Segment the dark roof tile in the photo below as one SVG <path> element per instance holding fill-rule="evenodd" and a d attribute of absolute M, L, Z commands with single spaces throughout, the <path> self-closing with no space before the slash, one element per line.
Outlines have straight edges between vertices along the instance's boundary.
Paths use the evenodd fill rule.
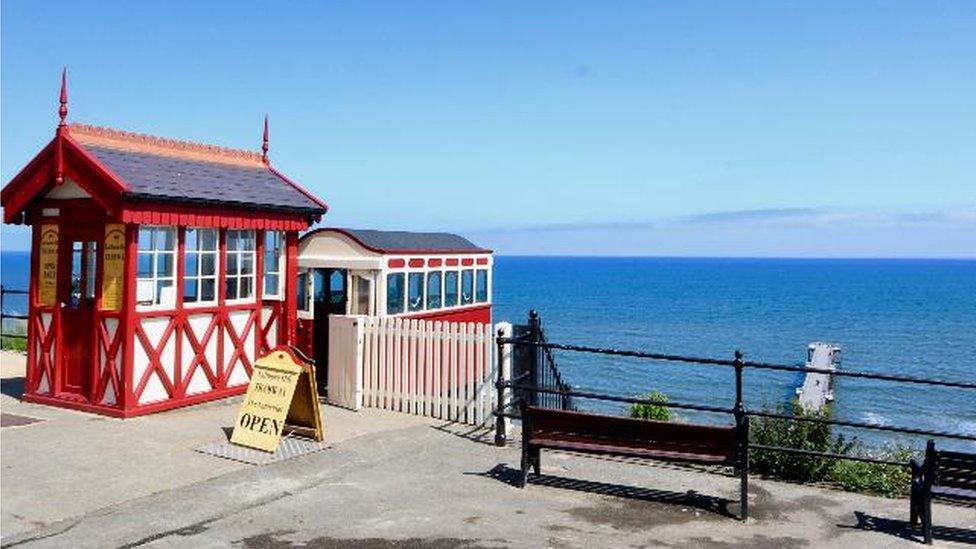
<path fill-rule="evenodd" d="M 488 253 L 491 251 L 478 246 L 462 236 L 448 233 L 439 233 L 396 231 L 388 231 L 365 229 L 336 228 L 331 230 L 347 233 L 367 247 L 383 253 L 406 252 L 422 252 L 427 251 L 469 253 Z"/>

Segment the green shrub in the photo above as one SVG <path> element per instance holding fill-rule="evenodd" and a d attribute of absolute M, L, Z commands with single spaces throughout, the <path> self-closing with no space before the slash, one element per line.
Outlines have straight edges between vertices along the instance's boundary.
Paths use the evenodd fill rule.
<path fill-rule="evenodd" d="M 778 418 L 756 417 L 750 421 L 750 444 L 786 447 L 819 452 L 829 452 L 843 454 L 850 451 L 853 444 L 846 441 L 843 436 L 832 437 L 831 425 L 819 423 Z M 786 480 L 801 482 L 814 482 L 827 480 L 830 476 L 834 460 L 830 458 L 769 450 L 756 449 L 750 453 L 750 466 L 755 472 Z M 829 419 L 831 415 L 829 407 L 819 412 L 805 412 L 796 402 L 777 406 L 771 412 L 787 416 Z M 769 412 L 769 408 L 764 405 L 762 411 Z"/>
<path fill-rule="evenodd" d="M 635 403 L 631 405 L 630 412 L 631 417 L 640 419 L 660 421 L 670 421 L 673 416 L 671 408 L 663 405 L 668 403 L 668 397 L 662 392 L 656 390 L 642 397 L 642 402 Z"/>
<path fill-rule="evenodd" d="M 26 328 L 22 325 L 11 322 L 3 325 L 3 330 L 4 336 L 0 340 L 0 349 L 23 352 L 26 351 L 26 339 L 18 337 L 7 337 L 7 335 L 26 335 Z"/>
<path fill-rule="evenodd" d="M 907 466 L 889 465 L 758 449 L 750 451 L 750 467 L 758 473 L 785 480 L 800 482 L 831 482 L 848 491 L 891 497 L 907 494 L 912 478 Z M 879 452 L 869 453 L 857 439 L 847 441 L 843 435 L 833 436 L 831 425 L 778 418 L 756 417 L 750 421 L 750 444 L 785 447 L 863 457 L 872 457 L 906 464 L 919 453 L 905 447 L 887 447 Z M 832 415 L 829 407 L 820 412 L 806 412 L 795 402 L 774 407 L 773 412 L 783 415 L 829 419 Z M 761 409 L 767 413 L 769 409 L 765 404 Z"/>
<path fill-rule="evenodd" d="M 908 495 L 911 481 L 911 474 L 908 467 L 846 460 L 837 460 L 831 472 L 830 480 L 836 483 L 845 490 L 889 497 L 895 497 Z M 912 457 L 916 457 L 919 453 L 907 447 L 898 446 L 886 448 L 872 457 L 893 461 L 907 463 Z M 851 453 L 867 457 L 870 455 L 859 447 Z"/>

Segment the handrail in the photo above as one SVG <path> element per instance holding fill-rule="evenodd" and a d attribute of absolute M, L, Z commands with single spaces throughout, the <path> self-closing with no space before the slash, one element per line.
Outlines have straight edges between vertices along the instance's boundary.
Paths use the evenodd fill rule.
<path fill-rule="evenodd" d="M 520 338 L 501 338 L 500 343 L 587 353 L 640 358 L 661 361 L 732 367 L 736 365 L 734 360 L 635 351 L 545 342 L 536 342 Z M 749 368 L 808 373 L 806 372 L 823 373 L 838 376 L 927 385 L 943 386 L 966 389 L 976 389 L 976 382 L 969 382 L 953 380 L 944 380 L 873 372 L 805 367 L 755 361 L 743 361 L 741 366 Z"/>

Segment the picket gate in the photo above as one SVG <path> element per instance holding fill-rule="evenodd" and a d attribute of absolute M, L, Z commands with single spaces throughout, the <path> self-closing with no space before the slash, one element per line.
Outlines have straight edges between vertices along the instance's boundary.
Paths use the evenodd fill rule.
<path fill-rule="evenodd" d="M 490 324 L 460 323 L 384 317 L 343 317 L 331 316 L 330 323 L 329 401 L 334 404 L 350 408 L 371 407 L 474 425 L 482 425 L 493 421 L 492 413 L 496 405 L 497 393 L 494 385 L 497 375 L 492 328 Z M 333 381 L 339 384 L 333 392 Z"/>

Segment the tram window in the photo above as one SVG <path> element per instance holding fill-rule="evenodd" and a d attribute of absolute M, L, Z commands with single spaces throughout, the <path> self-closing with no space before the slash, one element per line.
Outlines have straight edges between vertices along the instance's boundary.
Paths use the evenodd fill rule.
<path fill-rule="evenodd" d="M 404 312 L 404 300 L 405 294 L 404 289 L 405 281 L 405 277 L 404 273 L 393 273 L 387 275 L 387 314 L 392 315 Z"/>
<path fill-rule="evenodd" d="M 487 302 L 488 300 L 488 271 L 485 269 L 478 269 L 476 273 L 476 301 L 480 303 Z"/>
<path fill-rule="evenodd" d="M 461 304 L 465 305 L 473 303 L 474 296 L 473 293 L 473 270 L 467 269 L 462 271 L 461 286 Z"/>
<path fill-rule="evenodd" d="M 432 271 L 427 274 L 427 298 L 426 309 L 437 309 L 441 307 L 442 283 L 442 273 L 439 271 Z"/>
<path fill-rule="evenodd" d="M 418 311 L 424 309 L 424 273 L 410 273 L 408 283 L 408 311 Z"/>
<path fill-rule="evenodd" d="M 446 271 L 444 277 L 445 282 L 444 287 L 444 307 L 452 307 L 458 304 L 458 271 Z"/>
<path fill-rule="evenodd" d="M 299 309 L 305 312 L 311 312 L 311 294 L 309 291 L 309 283 L 310 279 L 308 271 L 300 271 L 298 275 L 296 287 L 297 289 L 297 304 Z"/>

